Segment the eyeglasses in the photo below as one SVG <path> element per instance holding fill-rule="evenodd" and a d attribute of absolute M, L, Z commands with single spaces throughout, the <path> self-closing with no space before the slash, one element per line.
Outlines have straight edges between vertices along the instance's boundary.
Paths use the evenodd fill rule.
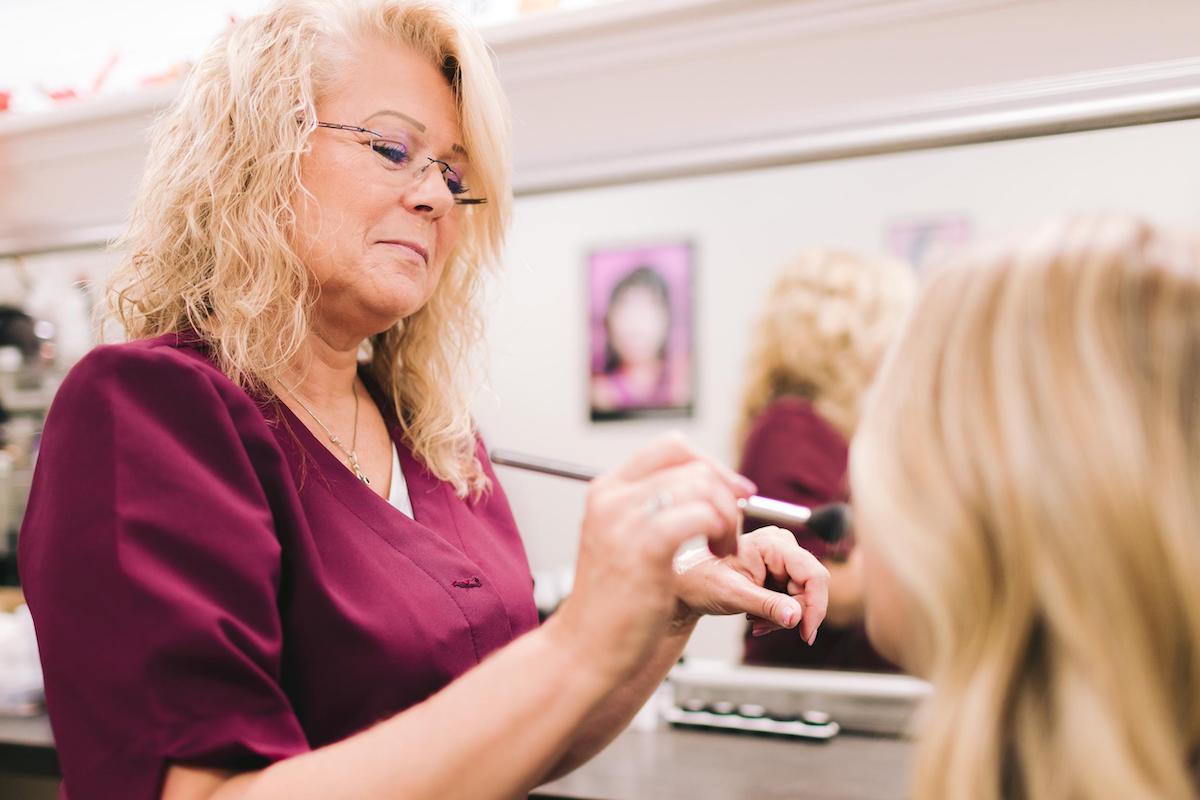
<path fill-rule="evenodd" d="M 366 135 L 368 139 L 362 143 L 380 157 L 380 163 L 384 168 L 394 172 L 407 172 L 412 182 L 419 180 L 431 166 L 437 166 L 455 203 L 459 205 L 479 205 L 487 202 L 486 198 L 473 198 L 464 196 L 471 190 L 462 182 L 464 168 L 426 155 L 423 160 L 412 155 L 417 148 L 414 142 L 401 135 L 388 135 L 358 126 L 317 121 L 317 127 L 348 131 Z"/>

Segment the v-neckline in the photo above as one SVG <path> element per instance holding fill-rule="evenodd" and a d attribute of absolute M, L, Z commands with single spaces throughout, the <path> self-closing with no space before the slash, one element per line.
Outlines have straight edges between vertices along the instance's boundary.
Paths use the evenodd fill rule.
<path fill-rule="evenodd" d="M 434 475 L 415 456 L 405 442 L 393 408 L 385 402 L 383 394 L 364 365 L 358 364 L 357 377 L 361 379 L 370 399 L 381 413 L 391 442 L 396 451 L 406 483 L 413 513 L 410 517 L 360 481 L 353 473 L 299 418 L 287 404 L 278 399 L 257 398 L 261 408 L 274 407 L 279 421 L 288 428 L 295 439 L 320 470 L 320 476 L 330 488 L 337 488 L 332 493 L 339 502 L 363 521 L 380 532 L 395 529 L 397 520 L 404 524 L 415 524 L 428 531 L 447 545 L 470 557 L 460 531 L 451 499 L 452 490 Z M 176 346 L 194 348 L 208 355 L 209 344 L 194 331 L 176 333 Z M 365 492 L 372 499 L 363 503 L 347 503 L 347 496 L 354 497 L 356 492 Z"/>
<path fill-rule="evenodd" d="M 319 439 L 287 404 L 278 399 L 276 404 L 285 416 L 282 421 L 297 435 L 306 452 L 319 463 L 323 462 L 321 473 L 322 477 L 336 484 L 339 492 L 348 491 L 367 493 L 380 503 L 406 519 L 422 523 L 425 516 L 419 508 L 416 495 L 423 492 L 414 491 L 414 484 L 421 484 L 420 478 L 415 474 L 424 471 L 416 465 L 407 448 L 398 441 L 396 426 L 385 412 L 383 416 L 390 443 L 395 450 L 407 483 L 410 501 L 413 507 L 413 517 L 409 517 L 390 503 L 387 497 L 382 496 L 366 485 L 327 447 Z M 368 386 L 368 396 L 373 404 L 377 400 Z"/>
<path fill-rule="evenodd" d="M 401 524 L 416 524 L 450 547 L 469 558 L 473 558 L 464 541 L 453 510 L 449 487 L 430 472 L 415 456 L 402 440 L 399 424 L 388 408 L 380 408 L 388 434 L 396 451 L 407 485 L 413 516 L 408 516 L 359 480 L 341 460 L 318 440 L 315 435 L 286 404 L 280 401 L 276 404 L 281 407 L 287 426 L 300 428 L 297 435 L 304 449 L 321 465 L 321 477 L 327 481 L 336 499 L 356 516 L 381 532 L 395 530 L 398 519 Z M 370 378 L 360 370 L 359 376 L 363 381 L 371 401 L 380 407 L 381 394 L 377 392 Z M 371 496 L 368 502 L 352 502 L 357 491 Z"/>

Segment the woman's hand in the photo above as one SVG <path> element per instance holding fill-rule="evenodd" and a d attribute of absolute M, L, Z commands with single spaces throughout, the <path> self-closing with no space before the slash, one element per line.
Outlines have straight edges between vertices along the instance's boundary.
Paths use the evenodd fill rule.
<path fill-rule="evenodd" d="M 755 635 L 799 626 L 799 636 L 811 645 L 827 612 L 830 574 L 817 558 L 799 546 L 791 533 L 779 527 L 766 527 L 741 537 L 738 554 L 719 558 L 703 551 L 682 553 L 676 563 L 678 606 L 675 621 L 685 623 L 704 614 L 724 615 L 744 613 L 755 622 L 752 630 Z"/>
<path fill-rule="evenodd" d="M 590 482 L 573 591 L 547 625 L 577 656 L 615 682 L 635 672 L 678 615 L 673 559 L 679 547 L 691 538 L 704 535 L 713 554 L 723 557 L 737 554 L 739 514 L 737 501 L 754 493 L 753 484 L 694 448 L 678 434 L 657 439 L 619 468 Z"/>

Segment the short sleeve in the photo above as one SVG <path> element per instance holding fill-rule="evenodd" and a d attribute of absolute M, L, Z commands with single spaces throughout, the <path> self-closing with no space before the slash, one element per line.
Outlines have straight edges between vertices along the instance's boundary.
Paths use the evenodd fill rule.
<path fill-rule="evenodd" d="M 47 418 L 26 517 L 19 538 L 19 563 L 27 599 L 34 617 L 45 676 L 48 706 L 67 791 L 73 798 L 158 798 L 165 765 L 171 761 L 242 771 L 307 751 L 307 741 L 281 684 L 282 633 L 278 602 L 282 554 L 262 473 L 275 444 L 254 402 L 193 351 L 120 345 L 97 349 L 77 365 L 60 389 Z"/>

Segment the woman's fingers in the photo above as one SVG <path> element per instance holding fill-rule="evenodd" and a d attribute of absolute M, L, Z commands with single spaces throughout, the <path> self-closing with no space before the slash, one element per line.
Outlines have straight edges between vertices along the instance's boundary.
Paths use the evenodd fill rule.
<path fill-rule="evenodd" d="M 791 533 L 783 529 L 771 527 L 758 530 L 745 537 L 748 546 L 743 548 L 743 554 L 740 560 L 759 558 L 773 580 L 786 587 L 787 595 L 798 597 L 803 607 L 803 615 L 800 626 L 801 637 L 811 644 L 827 611 L 829 572 L 816 557 L 798 545 Z"/>
<path fill-rule="evenodd" d="M 737 497 L 747 497 L 756 491 L 754 484 L 701 451 L 679 433 L 669 433 L 655 439 L 647 446 L 636 451 L 630 459 L 611 473 L 612 477 L 629 482 L 640 481 L 668 468 L 695 462 L 701 462 L 708 465 L 730 488 Z"/>
<path fill-rule="evenodd" d="M 612 472 L 613 477 L 625 481 L 638 481 L 660 470 L 695 460 L 701 456 L 698 450 L 680 434 L 670 433 L 656 438 L 644 447 L 640 448 L 624 463 Z"/>
<path fill-rule="evenodd" d="M 703 535 L 708 541 L 710 550 L 718 557 L 734 554 L 737 548 L 737 533 L 736 526 L 731 527 L 725 516 L 716 510 L 711 502 L 701 499 L 697 499 L 680 504 L 674 504 L 653 513 L 646 523 L 660 548 L 658 556 L 672 561 L 679 547 L 689 540 Z"/>
<path fill-rule="evenodd" d="M 752 624 L 751 633 L 752 637 L 758 637 L 783 629 L 776 625 L 766 621 L 758 620 Z"/>
<path fill-rule="evenodd" d="M 694 460 L 661 469 L 638 481 L 625 483 L 613 496 L 619 496 L 627 511 L 635 516 L 634 525 L 663 531 L 659 534 L 668 537 L 663 544 L 673 547 L 694 536 L 703 535 L 709 540 L 711 552 L 721 557 L 735 553 L 737 549 L 737 532 L 741 518 L 737 503 L 737 489 L 729 485 L 727 478 L 707 460 Z M 670 513 L 698 503 L 708 507 L 716 519 L 711 519 L 694 508 L 681 514 Z"/>
<path fill-rule="evenodd" d="M 825 618 L 828 608 L 828 571 L 821 565 L 824 575 L 824 579 L 819 581 L 810 580 L 805 582 L 801 596 L 803 602 L 804 610 L 801 626 L 801 633 L 805 640 L 811 645 L 815 639 L 819 628 Z"/>
<path fill-rule="evenodd" d="M 653 497 L 667 505 L 673 505 L 696 501 L 707 501 L 722 516 L 728 526 L 736 528 L 740 521 L 740 511 L 737 505 L 738 497 L 733 488 L 707 462 L 694 461 L 689 463 L 660 471 L 640 483 Z"/>
<path fill-rule="evenodd" d="M 794 628 L 802 621 L 804 610 L 803 605 L 799 600 L 784 593 L 771 590 L 753 583 L 743 575 L 733 570 L 728 570 L 728 578 L 721 589 L 721 604 L 728 608 L 727 613 L 747 612 L 747 617 L 755 621 L 755 626 L 774 630 L 784 628 Z"/>

